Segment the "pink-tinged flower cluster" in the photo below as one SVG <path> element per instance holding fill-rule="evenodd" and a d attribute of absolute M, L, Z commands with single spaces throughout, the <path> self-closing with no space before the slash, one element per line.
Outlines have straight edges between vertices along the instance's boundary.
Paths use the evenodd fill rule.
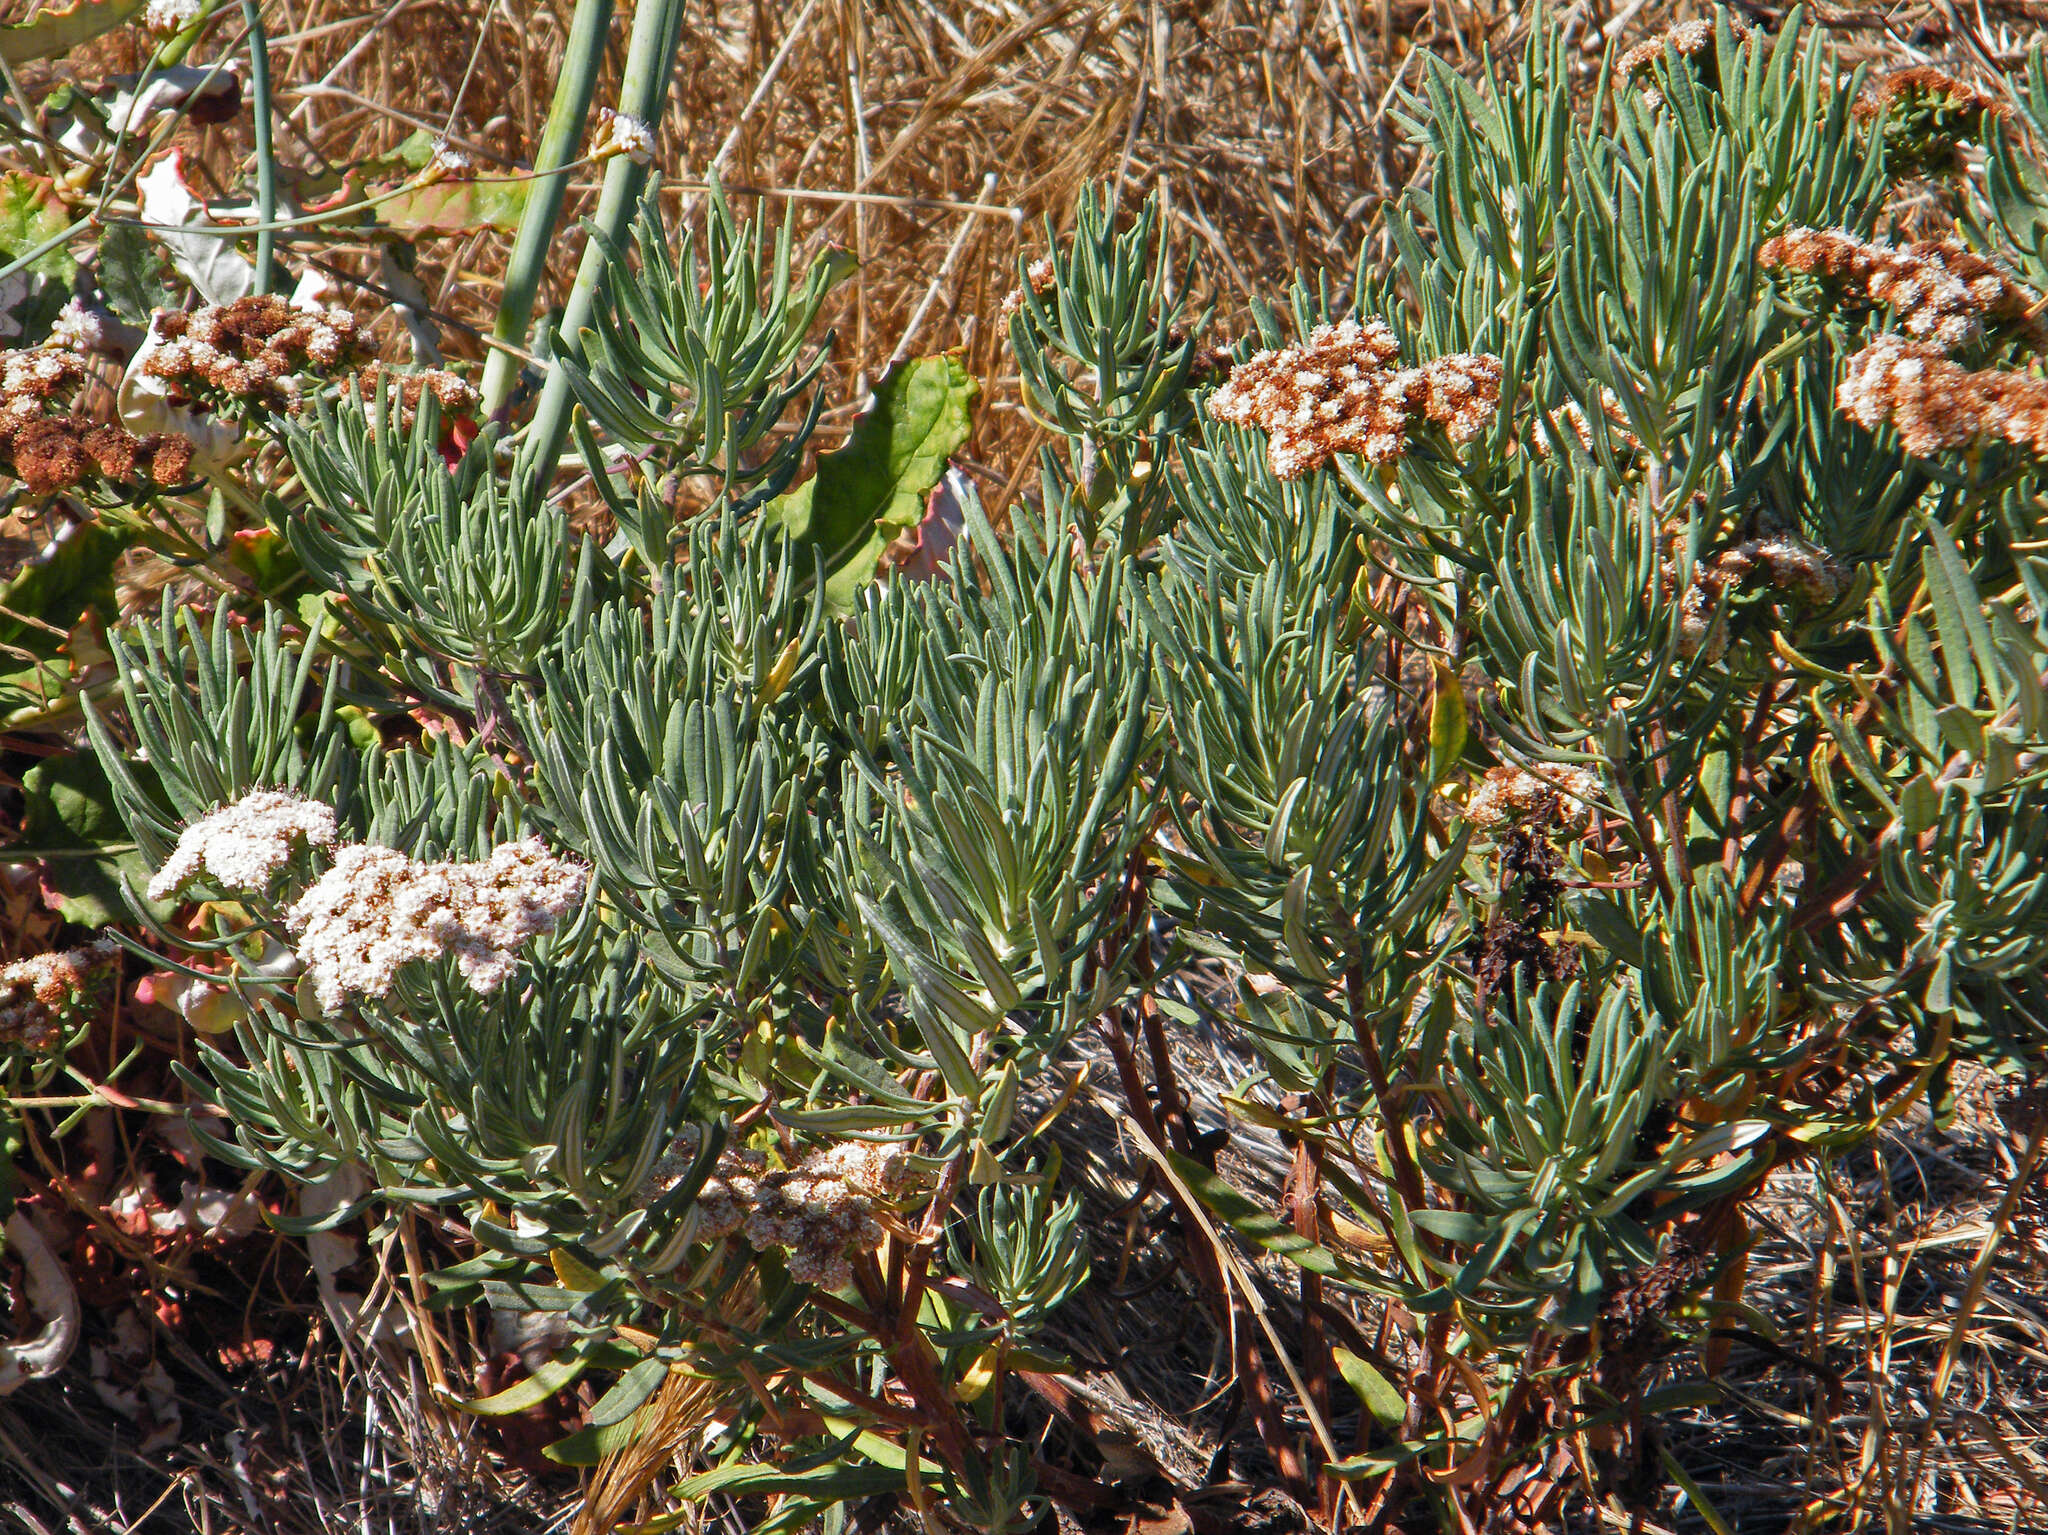
<path fill-rule="evenodd" d="M 1026 280 L 1032 293 L 1043 294 L 1053 286 L 1056 276 L 1055 265 L 1052 255 L 1048 253 L 1035 258 L 1026 269 Z M 1020 286 L 1011 290 L 1006 296 L 1001 307 L 1002 317 L 1007 318 L 1021 310 L 1025 302 L 1024 288 Z"/>
<path fill-rule="evenodd" d="M 1375 463 L 1388 462 L 1407 451 L 1409 430 L 1424 419 L 1442 426 L 1454 442 L 1470 441 L 1486 429 L 1498 409 L 1502 376 L 1501 360 L 1486 354 L 1455 354 L 1413 368 L 1397 368 L 1398 343 L 1384 322 L 1347 319 L 1317 327 L 1297 346 L 1263 351 L 1233 369 L 1228 381 L 1211 396 L 1207 407 L 1213 419 L 1258 429 L 1268 435 L 1268 459 L 1275 476 L 1288 481 L 1318 469 L 1339 453 L 1360 455 Z"/>
<path fill-rule="evenodd" d="M 422 862 L 390 848 L 354 844 L 340 849 L 332 867 L 286 913 L 286 927 L 298 937 L 298 953 L 321 1007 L 337 1012 L 351 995 L 381 997 L 388 994 L 399 966 L 452 954 L 465 981 L 480 995 L 493 991 L 511 974 L 517 949 L 530 938 L 553 930 L 581 901 L 588 872 L 581 864 L 555 857 L 535 838 L 497 846 L 482 862 Z"/>
<path fill-rule="evenodd" d="M 1630 48 L 1619 59 L 1619 73 L 1623 79 L 1635 82 L 1644 100 L 1652 107 L 1662 106 L 1663 93 L 1656 83 L 1653 65 L 1660 58 L 1676 57 L 1703 63 L 1705 54 L 1716 46 L 1717 34 L 1714 22 L 1701 18 L 1682 22 Z M 1751 36 L 1751 29 L 1744 23 L 1730 16 L 1729 23 L 1732 38 L 1739 43 Z M 1718 74 L 1717 58 L 1712 61 Z"/>
<path fill-rule="evenodd" d="M 913 1187 L 914 1173 L 903 1149 L 895 1146 L 848 1141 L 811 1154 L 794 1168 L 770 1171 L 762 1154 L 746 1149 L 728 1151 L 696 1199 L 701 1234 L 710 1241 L 739 1232 L 755 1250 L 784 1249 L 790 1276 L 799 1282 L 839 1289 L 852 1281 L 849 1248 L 871 1249 L 879 1244 L 884 1232 L 874 1213 L 878 1206 L 901 1200 Z"/>
<path fill-rule="evenodd" d="M 1924 240 L 1897 248 L 1882 240 L 1864 241 L 1842 231 L 1796 227 L 1762 244 L 1757 259 L 1761 265 L 1824 280 L 1847 298 L 1865 300 L 1894 310 L 1906 335 L 1951 351 L 1981 338 L 1986 319 L 2025 325 L 2040 299 L 1987 258 L 1948 240 Z"/>
<path fill-rule="evenodd" d="M 298 938 L 297 959 L 323 1008 L 336 1012 L 351 995 L 387 995 L 399 966 L 452 954 L 462 977 L 479 993 L 490 993 L 510 975 L 517 949 L 529 938 L 550 931 L 582 901 L 588 870 L 579 863 L 557 857 L 532 837 L 498 846 L 479 862 L 427 862 L 375 845 L 342 845 L 329 868 L 286 911 L 285 927 Z M 186 827 L 172 855 L 148 886 L 152 898 L 165 898 L 201 872 L 222 888 L 263 892 L 299 848 L 335 849 L 337 822 L 331 807 L 282 791 L 258 790 Z"/>
<path fill-rule="evenodd" d="M 0 966 L 0 1046 L 16 1044 L 31 1050 L 47 1049 L 61 1033 L 63 1013 L 89 993 L 91 972 L 119 953 L 119 944 L 109 937 L 78 948 L 35 955 Z"/>
<path fill-rule="evenodd" d="M 1896 428 L 1908 452 L 1922 456 L 1989 437 L 2002 440 L 2048 457 L 2048 381 L 2026 374 L 1995 370 L 1969 371 L 1948 359 L 1939 349 L 1893 334 L 1882 334 L 1849 359 L 1836 396 L 1836 409 L 1871 430 L 1888 423 Z"/>
<path fill-rule="evenodd" d="M 171 855 L 147 886 L 150 899 L 164 900 L 202 873 L 220 889 L 262 892 L 298 848 L 331 848 L 337 840 L 335 812 L 328 806 L 286 791 L 258 790 L 208 814 L 184 829 Z"/>

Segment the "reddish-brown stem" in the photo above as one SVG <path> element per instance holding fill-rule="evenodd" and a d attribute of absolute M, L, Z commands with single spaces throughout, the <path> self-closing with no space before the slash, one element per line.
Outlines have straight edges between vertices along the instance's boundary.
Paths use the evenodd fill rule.
<path fill-rule="evenodd" d="M 1764 890 L 1775 877 L 1790 850 L 1820 808 L 1820 792 L 1817 785 L 1809 784 L 1785 816 L 1768 834 L 1758 862 L 1742 888 L 1738 904 L 1739 912 L 1746 917 L 1754 912 Z"/>
<path fill-rule="evenodd" d="M 1189 1099 L 1179 1087 L 1158 1011 L 1150 995 L 1141 995 L 1138 1004 L 1142 1027 L 1153 1068 L 1153 1082 L 1159 1120 L 1183 1155 L 1195 1156 L 1195 1138 L 1188 1111 Z"/>
<path fill-rule="evenodd" d="M 1305 1268 L 1298 1277 L 1301 1306 L 1300 1345 L 1302 1370 L 1313 1412 L 1325 1423 L 1331 1421 L 1329 1380 L 1334 1372 L 1334 1359 L 1323 1321 L 1323 1280 Z M 1290 1221 L 1296 1232 L 1311 1242 L 1321 1243 L 1319 1210 L 1324 1149 L 1319 1140 L 1305 1138 L 1294 1140 L 1294 1160 L 1284 1195 Z M 1333 1527 L 1343 1485 L 1324 1468 L 1318 1471 L 1316 1492 L 1318 1517 L 1326 1527 Z M 1304 1112 L 1309 1106 L 1305 1099 L 1291 1096 L 1282 1106 L 1290 1115 Z"/>
<path fill-rule="evenodd" d="M 972 1438 L 961 1417 L 960 1408 L 947 1388 L 938 1361 L 923 1333 L 917 1328 L 915 1313 L 890 1312 L 885 1280 L 872 1257 L 864 1257 L 854 1265 L 855 1284 L 875 1318 L 872 1333 L 885 1352 L 895 1376 L 919 1411 L 919 1426 L 954 1472 L 965 1473 L 976 1457 Z"/>
<path fill-rule="evenodd" d="M 1219 1324 L 1235 1337 L 1234 1364 L 1262 1442 L 1291 1490 L 1304 1502 L 1312 1495 L 1307 1471 L 1285 1422 L 1284 1411 L 1257 1349 L 1254 1324 L 1242 1314 L 1214 1251 L 1208 1246 L 1201 1223 L 1186 1206 L 1174 1180 L 1164 1180 L 1164 1192 L 1174 1206 L 1189 1270 L 1195 1275 Z M 1100 1020 L 1100 1032 L 1111 1052 L 1133 1123 L 1151 1144 L 1162 1153 L 1169 1149 L 1146 1089 L 1131 1042 L 1113 1016 Z"/>
<path fill-rule="evenodd" d="M 1765 684 L 1744 735 L 1724 828 L 1723 866 L 1726 873 L 1733 877 L 1739 864 L 1742 833 L 1746 820 L 1756 772 L 1756 754 L 1776 702 L 1779 678 L 1773 675 Z"/>
<path fill-rule="evenodd" d="M 1410 1209 L 1427 1208 L 1425 1184 L 1408 1148 L 1405 1108 L 1391 1091 L 1377 1040 L 1364 1007 L 1365 976 L 1362 963 L 1354 963 L 1346 969 L 1344 981 L 1349 1020 L 1385 1131 L 1397 1185 Z"/>

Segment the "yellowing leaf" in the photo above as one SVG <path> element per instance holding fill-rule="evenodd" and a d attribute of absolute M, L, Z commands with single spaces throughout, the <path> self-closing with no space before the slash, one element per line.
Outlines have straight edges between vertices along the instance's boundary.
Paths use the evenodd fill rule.
<path fill-rule="evenodd" d="M 601 1276 L 566 1250 L 554 1249 L 549 1254 L 550 1262 L 559 1281 L 565 1288 L 585 1292 L 597 1290 L 604 1282 Z"/>
<path fill-rule="evenodd" d="M 1469 727 L 1467 706 L 1458 677 L 1444 661 L 1433 658 L 1434 686 L 1429 730 L 1430 780 L 1433 784 L 1442 781 L 1456 766 L 1463 754 Z"/>
<path fill-rule="evenodd" d="M 985 1394 L 993 1383 L 999 1358 L 999 1346 L 992 1344 L 980 1354 L 963 1374 L 953 1390 L 954 1397 L 961 1402 L 974 1402 Z"/>

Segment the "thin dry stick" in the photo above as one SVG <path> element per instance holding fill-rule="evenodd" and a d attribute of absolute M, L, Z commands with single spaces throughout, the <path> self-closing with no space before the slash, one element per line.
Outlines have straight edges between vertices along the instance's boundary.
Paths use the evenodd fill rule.
<path fill-rule="evenodd" d="M 907 356 L 942 286 L 950 280 L 969 235 L 978 226 L 971 211 L 963 220 L 943 262 L 928 287 L 923 298 L 900 337 L 887 365 L 893 367 Z M 984 174 L 979 195 L 984 200 L 992 194 L 997 175 L 992 171 Z"/>
<path fill-rule="evenodd" d="M 753 116 L 767 97 L 818 7 L 820 0 L 806 0 L 806 4 L 791 24 L 753 91 L 709 165 L 707 177 L 721 173 L 740 143 Z M 683 204 L 679 222 L 686 224 L 697 205 L 701 192 L 694 192 Z"/>
<path fill-rule="evenodd" d="M 2048 1148 L 2048 1116 L 2034 1127 L 2020 1160 L 2019 1175 L 2012 1180 L 1995 1211 L 1972 1268 L 1934 1375 L 1926 1418 L 1906 1483 L 1909 1488 L 1917 1485 L 1930 1452 L 1946 1397 L 1974 1314 L 1983 1297 L 2000 1243 Z"/>

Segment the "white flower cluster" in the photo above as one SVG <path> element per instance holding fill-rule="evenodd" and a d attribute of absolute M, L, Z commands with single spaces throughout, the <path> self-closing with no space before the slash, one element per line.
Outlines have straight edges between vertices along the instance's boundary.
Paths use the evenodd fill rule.
<path fill-rule="evenodd" d="M 170 35 L 181 31 L 198 17 L 202 0 L 149 0 L 141 17 L 146 29 L 159 34 Z"/>
<path fill-rule="evenodd" d="M 62 1011 L 86 993 L 91 971 L 118 953 L 120 946 L 112 938 L 103 938 L 74 950 L 45 953 L 0 965 L 0 1045 L 16 1043 L 30 1049 L 45 1048 L 57 1039 Z"/>
<path fill-rule="evenodd" d="M 74 297 L 60 311 L 44 343 L 47 348 L 84 354 L 96 352 L 106 345 L 105 325 L 99 314 Z"/>
<path fill-rule="evenodd" d="M 1487 832 L 1538 813 L 1582 825 L 1596 802 L 1600 785 L 1596 776 L 1584 768 L 1540 762 L 1529 768 L 1505 764 L 1490 769 L 1473 789 L 1464 805 L 1464 817 L 1476 828 Z"/>
<path fill-rule="evenodd" d="M 636 164 L 644 166 L 652 163 L 655 147 L 655 137 L 650 125 L 638 118 L 608 109 L 601 111 L 606 134 L 597 151 L 599 159 L 622 153 Z"/>
<path fill-rule="evenodd" d="M 1455 354 L 1412 368 L 1394 368 L 1399 343 L 1384 322 L 1349 319 L 1316 327 L 1298 346 L 1262 351 L 1238 366 L 1207 403 L 1212 418 L 1263 430 L 1268 436 L 1268 460 L 1276 477 L 1289 481 L 1321 467 L 1336 453 L 1357 454 L 1379 464 L 1406 452 L 1409 430 L 1419 418 L 1441 424 L 1455 443 L 1472 440 L 1492 421 L 1499 401 L 1503 366 L 1498 358 L 1481 354 Z"/>
<path fill-rule="evenodd" d="M 901 1199 L 913 1185 L 914 1173 L 901 1147 L 848 1141 L 814 1153 L 791 1170 L 768 1171 L 761 1153 L 745 1149 L 727 1152 L 697 1198 L 701 1234 L 710 1241 L 739 1231 L 756 1250 L 785 1249 L 791 1278 L 833 1290 L 852 1282 L 848 1248 L 873 1249 L 884 1233 L 874 1214 L 876 1205 Z"/>
<path fill-rule="evenodd" d="M 474 991 L 486 994 L 502 984 L 513 968 L 514 952 L 526 939 L 552 930 L 581 900 L 588 872 L 581 865 L 554 856 L 534 837 L 496 847 L 487 860 L 472 863 L 422 862 L 388 848 L 352 844 L 341 849 L 333 865 L 287 912 L 286 927 L 299 937 L 298 952 L 321 1006 L 337 1012 L 350 994 L 385 996 L 400 965 L 453 953 L 460 973 Z"/>
<path fill-rule="evenodd" d="M 203 871 L 218 887 L 261 892 L 298 847 L 331 848 L 338 833 L 334 811 L 329 806 L 286 791 L 258 790 L 208 814 L 184 829 L 169 859 L 150 881 L 147 894 L 154 900 L 165 899 Z"/>

